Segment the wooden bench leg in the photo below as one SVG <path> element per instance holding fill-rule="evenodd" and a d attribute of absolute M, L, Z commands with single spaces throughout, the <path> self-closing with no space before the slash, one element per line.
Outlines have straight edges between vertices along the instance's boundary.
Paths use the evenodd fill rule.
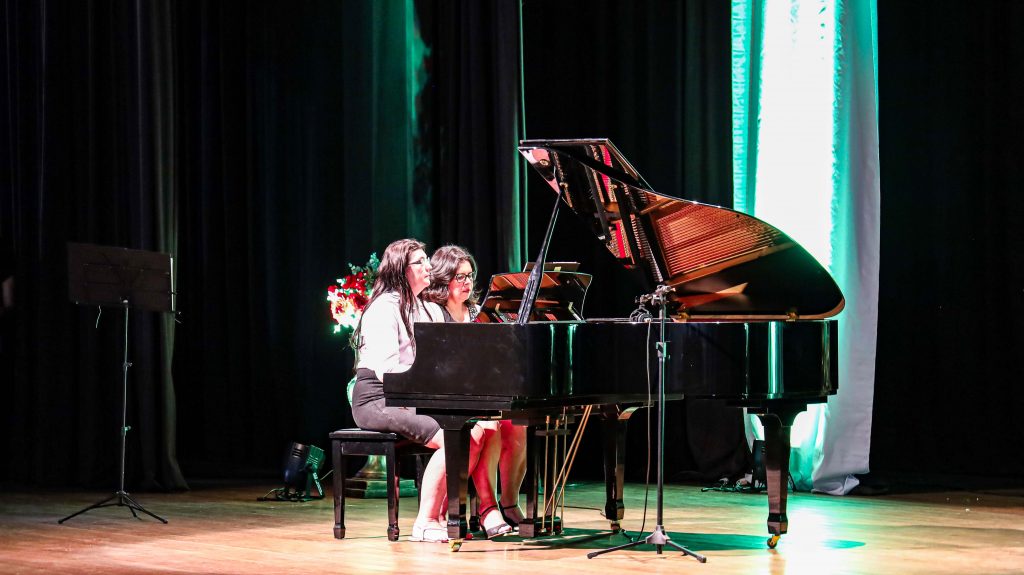
<path fill-rule="evenodd" d="M 344 521 L 346 497 L 345 490 L 347 465 L 349 457 L 358 455 L 375 454 L 383 456 L 385 460 L 388 519 L 387 537 L 391 541 L 398 541 L 400 537 L 399 519 L 401 470 L 401 465 L 394 438 L 368 438 L 361 440 L 355 437 L 336 438 L 332 437 L 331 451 L 334 476 L 332 482 L 334 494 L 334 513 L 335 517 L 334 536 L 338 539 L 345 539 L 346 531 Z M 417 487 L 422 489 L 422 479 L 424 468 L 422 456 L 417 456 Z"/>
<path fill-rule="evenodd" d="M 334 515 L 335 519 L 334 532 L 335 539 L 343 539 L 345 535 L 344 515 L 345 511 L 345 502 L 344 483 L 346 475 L 346 461 L 347 457 L 342 454 L 341 442 L 335 439 L 332 443 L 332 459 L 334 476 L 333 481 Z"/>
<path fill-rule="evenodd" d="M 398 541 L 399 537 L 398 512 L 399 512 L 398 482 L 399 478 L 398 469 L 399 465 L 393 443 L 386 447 L 387 453 L 385 457 L 387 489 L 388 517 L 388 539 L 391 541 Z"/>

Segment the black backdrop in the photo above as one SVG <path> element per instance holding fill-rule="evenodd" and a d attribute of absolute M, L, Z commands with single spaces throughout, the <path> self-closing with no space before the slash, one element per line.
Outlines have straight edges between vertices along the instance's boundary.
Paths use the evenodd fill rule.
<path fill-rule="evenodd" d="M 116 480 L 119 438 L 123 327 L 118 312 L 110 310 L 96 323 L 96 310 L 76 307 L 67 302 L 66 241 L 82 241 L 151 250 L 174 251 L 174 175 L 170 135 L 174 121 L 167 108 L 172 91 L 167 4 L 152 3 L 141 14 L 123 3 L 70 3 L 4 2 L 2 6 L 4 37 L 0 97 L 4 111 L 0 125 L 0 235 L 16 253 L 16 307 L 12 351 L 0 359 L 0 374 L 6 398 L 3 416 L 4 479 L 41 483 L 90 484 L 102 479 L 109 486 Z M 137 312 L 131 322 L 133 396 L 130 441 L 133 485 L 175 487 L 184 483 L 175 460 L 176 423 L 169 369 L 173 340 L 170 318 Z"/>
<path fill-rule="evenodd" d="M 1 3 L 3 41 L 0 237 L 16 251 L 18 293 L 15 351 L 0 358 L 12 394 L 4 424 L 4 480 L 45 484 L 108 485 L 115 480 L 120 402 L 120 321 L 108 314 L 94 331 L 94 310 L 76 308 L 67 301 L 65 242 L 78 241 L 174 252 L 177 260 L 182 324 L 168 337 L 168 319 L 139 315 L 131 331 L 133 365 L 130 376 L 128 479 L 130 487 L 184 487 L 183 477 L 277 475 L 284 447 L 292 440 L 323 443 L 329 430 L 352 424 L 344 394 L 352 359 L 341 337 L 331 337 L 326 285 L 393 239 L 415 233 L 434 245 L 455 240 L 473 246 L 483 266 L 506 269 L 519 241 L 495 218 L 519 199 L 518 188 L 502 196 L 497 184 L 518 179 L 514 143 L 520 138 L 518 5 L 513 2 L 399 3 L 319 1 L 292 6 L 277 2 L 44 3 L 8 0 Z M 403 141 L 405 125 L 392 105 L 409 85 L 407 65 L 430 72 L 432 82 L 414 98 L 421 125 Z M 411 20 L 432 49 L 421 60 L 409 62 Z M 456 121 L 446 109 L 456 96 L 470 122 Z M 408 164 L 415 164 L 411 183 L 400 178 Z M 481 76 L 481 70 L 502 70 L 502 75 Z M 414 154 L 394 143 L 417 145 Z"/>
<path fill-rule="evenodd" d="M 873 470 L 921 474 L 1023 477 L 1020 413 L 1024 405 L 1019 360 L 1024 354 L 1022 323 L 1024 316 L 1024 161 L 1024 112 L 1020 104 L 1024 97 L 1024 5 L 1010 1 L 970 3 L 945 1 L 930 3 L 879 2 L 878 24 L 882 223 L 878 349 L 871 460 Z"/>
<path fill-rule="evenodd" d="M 410 229 L 394 210 L 430 209 L 429 242 L 460 241 L 480 253 L 483 274 L 506 268 L 519 240 L 486 224 L 510 210 L 485 188 L 510 180 L 530 182 L 499 149 L 522 137 L 610 136 L 658 191 L 729 205 L 728 9 L 725 2 L 573 3 L 522 2 L 526 133 L 517 103 L 501 95 L 518 90 L 518 59 L 499 47 L 518 40 L 508 16 L 519 10 L 515 3 L 415 3 L 432 55 L 426 121 L 433 162 L 400 197 L 372 193 L 376 176 L 365 168 L 380 149 L 372 146 L 374 43 L 374 3 L 156 2 L 133 6 L 118 2 L 60 3 L 5 0 L 0 85 L 0 238 L 17 252 L 18 303 L 13 353 L 0 359 L 9 400 L 4 406 L 5 481 L 109 486 L 115 479 L 120 367 L 120 322 L 108 313 L 94 330 L 95 313 L 67 303 L 64 243 L 73 240 L 172 251 L 178 256 L 183 323 L 170 338 L 166 321 L 141 314 L 134 322 L 129 486 L 174 488 L 184 485 L 174 455 L 186 476 L 274 474 L 286 440 L 321 441 L 328 429 L 351 423 L 341 392 L 352 359 L 328 333 L 322 291 L 344 267 Z M 888 2 L 879 7 L 879 88 L 883 211 L 881 297 L 872 468 L 883 471 L 1023 475 L 1016 420 L 1022 404 L 1015 358 L 1021 355 L 1021 109 L 1021 9 L 1012 2 L 973 4 L 944 2 L 927 8 Z M 637 283 L 614 268 L 570 217 L 562 219 L 551 257 L 578 259 L 599 278 L 587 303 L 589 316 L 626 312 Z M 668 468 L 706 475 L 736 463 L 722 414 L 691 406 L 675 431 L 691 445 Z M 519 256 L 532 257 L 551 204 L 534 181 L 528 191 L 529 243 Z M 457 125 L 451 118 L 455 89 L 464 108 L 491 122 Z M 173 349 L 173 387 L 161 367 Z M 694 454 L 721 453 L 722 457 L 700 462 Z M 480 190 L 466 195 L 464 181 Z"/>

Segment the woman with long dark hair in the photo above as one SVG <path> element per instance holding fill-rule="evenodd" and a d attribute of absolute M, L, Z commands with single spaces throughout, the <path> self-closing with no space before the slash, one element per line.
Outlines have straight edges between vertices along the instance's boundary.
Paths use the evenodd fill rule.
<path fill-rule="evenodd" d="M 477 424 L 484 430 L 480 460 L 472 474 L 480 505 L 479 518 L 489 536 L 503 534 L 523 520 L 523 514 L 518 504 L 519 492 L 526 471 L 526 427 L 514 425 L 508 419 L 495 422 L 484 422 Z M 462 247 L 449 245 L 439 248 L 431 257 L 431 284 L 419 297 L 440 306 L 446 322 L 472 322 L 479 311 L 477 305 L 478 296 L 474 283 L 477 273 L 477 265 L 472 255 Z M 499 469 L 501 485 L 500 501 L 495 494 Z"/>
<path fill-rule="evenodd" d="M 365 308 L 352 338 L 353 346 L 357 353 L 356 372 L 357 379 L 352 396 L 353 417 L 357 425 L 368 430 L 393 432 L 438 450 L 431 457 L 423 476 L 419 512 L 413 527 L 411 539 L 415 541 L 447 542 L 447 529 L 442 524 L 446 501 L 443 434 L 438 423 L 431 417 L 417 414 L 414 409 L 384 406 L 383 374 L 408 371 L 415 359 L 416 347 L 414 325 L 416 321 L 434 322 L 444 320 L 439 305 L 421 300 L 418 296 L 429 284 L 430 263 L 424 251 L 425 244 L 411 238 L 393 242 L 384 251 L 373 288 L 373 295 Z M 470 471 L 476 465 L 482 431 L 474 430 L 470 453 Z"/>

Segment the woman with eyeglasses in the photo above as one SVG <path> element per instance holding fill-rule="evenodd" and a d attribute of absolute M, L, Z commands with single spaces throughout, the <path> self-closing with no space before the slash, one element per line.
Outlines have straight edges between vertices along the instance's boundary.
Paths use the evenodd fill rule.
<path fill-rule="evenodd" d="M 513 425 L 508 419 L 496 422 L 482 422 L 477 424 L 486 431 L 482 442 L 480 461 L 471 474 L 477 489 L 480 522 L 489 537 L 508 533 L 522 521 L 524 516 L 518 504 L 519 492 L 526 471 L 526 427 Z M 439 304 L 447 322 L 472 322 L 478 313 L 477 301 L 478 297 L 474 283 L 477 272 L 476 261 L 465 248 L 450 245 L 439 248 L 431 257 L 431 284 L 420 296 L 427 301 Z M 500 501 L 495 494 L 499 469 L 501 484 Z"/>
<path fill-rule="evenodd" d="M 431 457 L 423 475 L 419 512 L 413 527 L 411 539 L 415 541 L 447 542 L 447 529 L 441 522 L 446 507 L 445 466 L 443 434 L 438 423 L 432 417 L 416 414 L 415 409 L 385 406 L 382 380 L 385 373 L 405 372 L 413 365 L 416 352 L 414 325 L 416 321 L 443 322 L 443 312 L 439 306 L 418 297 L 430 283 L 431 265 L 424 251 L 425 244 L 413 239 L 403 239 L 391 243 L 383 253 L 372 295 L 352 336 L 352 346 L 357 351 L 356 374 L 357 380 L 352 392 L 352 410 L 355 423 L 363 429 L 396 433 L 417 442 L 437 449 Z M 483 430 L 473 430 L 470 448 L 470 470 L 474 469 L 479 456 Z"/>

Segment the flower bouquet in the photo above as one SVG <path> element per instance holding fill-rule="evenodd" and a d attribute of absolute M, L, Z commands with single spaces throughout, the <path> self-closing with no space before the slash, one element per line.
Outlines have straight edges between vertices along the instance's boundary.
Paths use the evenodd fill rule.
<path fill-rule="evenodd" d="M 349 263 L 350 274 L 336 280 L 337 283 L 327 287 L 327 299 L 329 303 L 331 316 L 335 322 L 333 328 L 334 334 L 349 333 L 358 325 L 359 319 L 372 294 L 372 288 L 376 278 L 376 272 L 380 262 L 375 252 L 370 257 L 365 266 L 359 266 Z"/>

